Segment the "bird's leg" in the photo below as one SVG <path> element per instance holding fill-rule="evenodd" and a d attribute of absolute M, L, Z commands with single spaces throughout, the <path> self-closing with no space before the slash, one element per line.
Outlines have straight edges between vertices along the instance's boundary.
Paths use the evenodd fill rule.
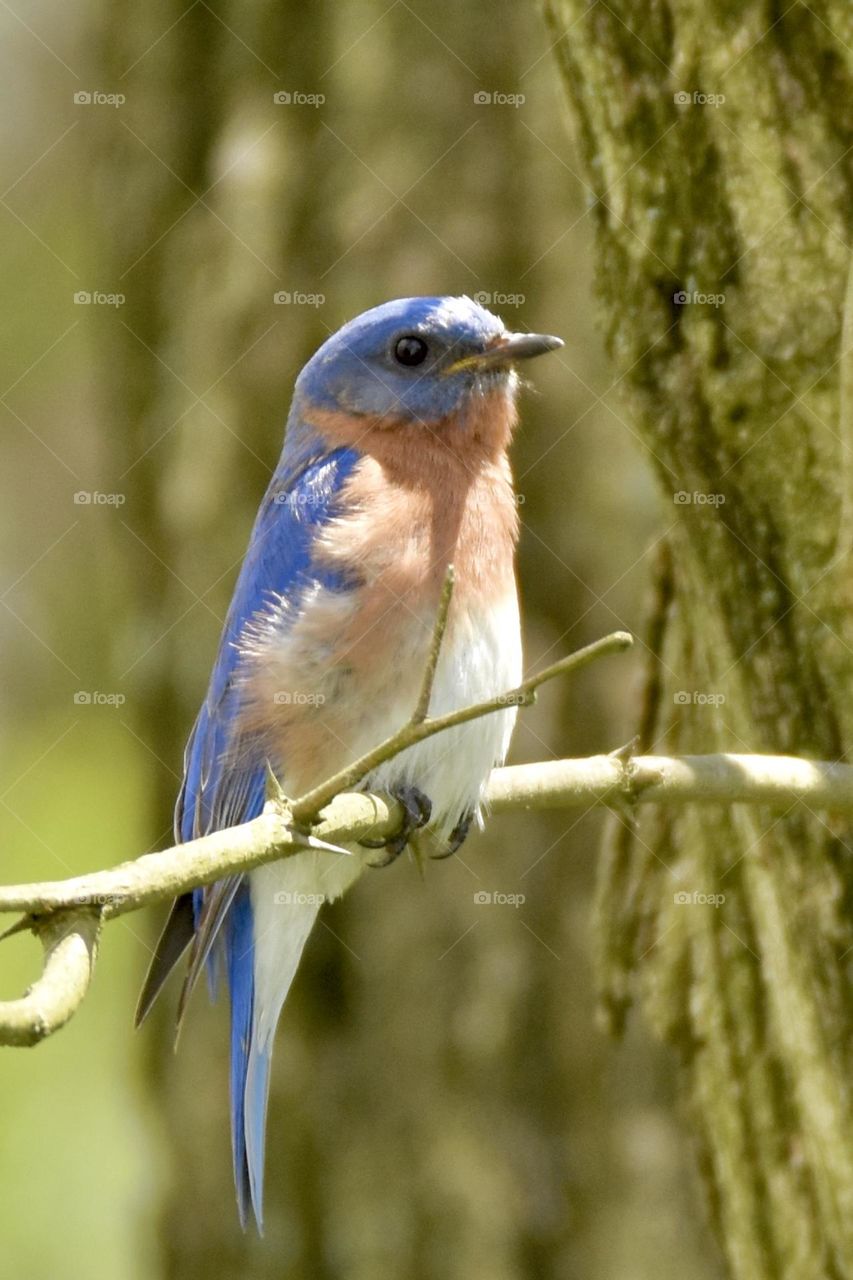
<path fill-rule="evenodd" d="M 364 847 L 374 849 L 384 849 L 386 857 L 369 863 L 372 867 L 383 867 L 389 865 L 403 852 L 412 834 L 426 825 L 431 817 L 432 804 L 429 798 L 416 787 L 402 785 L 391 789 L 391 793 L 403 808 L 404 813 L 403 822 L 399 831 L 389 838 L 375 840 L 366 838 L 358 842 Z"/>
<path fill-rule="evenodd" d="M 475 810 L 468 810 L 462 816 L 450 834 L 445 848 L 441 852 L 429 854 L 432 860 L 439 860 L 447 858 L 456 853 L 466 839 L 475 816 Z"/>

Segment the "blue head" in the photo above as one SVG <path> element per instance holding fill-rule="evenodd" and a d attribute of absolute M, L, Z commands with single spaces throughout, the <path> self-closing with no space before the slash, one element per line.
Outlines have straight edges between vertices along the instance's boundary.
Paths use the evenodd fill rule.
<path fill-rule="evenodd" d="M 563 346 L 559 339 L 542 335 L 509 333 L 497 317 L 467 297 L 415 297 L 388 302 L 365 312 L 347 324 L 325 342 L 300 373 L 296 386 L 297 395 L 325 410 L 433 423 L 457 411 L 471 394 L 510 376 L 515 361 Z"/>

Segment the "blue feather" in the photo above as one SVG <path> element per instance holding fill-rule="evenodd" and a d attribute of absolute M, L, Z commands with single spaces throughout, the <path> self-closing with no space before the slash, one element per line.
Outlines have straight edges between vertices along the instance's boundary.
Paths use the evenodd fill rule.
<path fill-rule="evenodd" d="M 251 1193 L 249 1174 L 246 1158 L 246 1141 L 244 1111 L 244 1100 L 252 1027 L 254 972 L 253 921 L 248 882 L 243 881 L 229 910 L 225 930 L 228 978 L 231 1004 L 231 1059 L 230 1082 L 232 1145 L 235 1183 L 241 1225 L 245 1228 Z"/>
<path fill-rule="evenodd" d="M 256 817 L 263 807 L 265 761 L 252 759 L 240 770 L 225 762 L 236 705 L 232 681 L 239 659 L 236 643 L 246 623 L 277 596 L 284 596 L 296 605 L 306 588 L 316 584 L 339 590 L 346 584 L 330 571 L 319 572 L 312 564 L 312 552 L 317 530 L 334 516 L 337 496 L 362 455 L 350 448 L 322 454 L 322 440 L 313 435 L 314 456 L 305 457 L 307 442 L 297 426 L 288 431 L 288 443 L 262 503 L 230 606 L 206 698 L 193 729 L 185 755 L 184 780 L 176 808 L 176 836 L 183 840 Z"/>
<path fill-rule="evenodd" d="M 176 839 L 185 840 L 249 820 L 261 813 L 265 798 L 266 760 L 253 752 L 242 752 L 239 767 L 228 754 L 237 706 L 233 679 L 240 659 L 237 642 L 246 624 L 279 595 L 296 605 L 305 590 L 317 584 L 336 591 L 348 586 L 340 576 L 314 567 L 311 556 L 317 531 L 335 515 L 339 491 L 362 457 L 354 448 L 326 452 L 325 442 L 298 422 L 289 427 L 284 452 L 260 508 L 226 621 L 208 691 L 186 748 L 183 782 L 175 813 Z M 214 989 L 219 947 L 214 945 L 220 932 L 231 1003 L 231 1119 L 235 1180 L 241 1221 L 244 1225 L 251 1204 L 260 1228 L 262 1169 L 249 1169 L 246 1152 L 246 1125 L 259 1134 L 264 1122 L 263 1114 L 246 1116 L 247 1076 L 252 1027 L 254 958 L 252 912 L 248 880 L 230 880 L 196 891 L 193 899 L 196 927 L 193 957 L 179 1008 L 179 1019 L 205 957 Z M 262 1089 L 253 1091 L 264 1110 L 269 1054 L 256 1055 L 255 1073 L 263 1076 Z"/>

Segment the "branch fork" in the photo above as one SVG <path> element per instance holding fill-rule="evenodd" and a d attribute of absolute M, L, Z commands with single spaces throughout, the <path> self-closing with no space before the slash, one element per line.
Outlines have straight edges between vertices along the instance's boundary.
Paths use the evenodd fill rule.
<path fill-rule="evenodd" d="M 46 949 L 42 975 L 22 998 L 0 1003 L 0 1045 L 33 1045 L 66 1023 L 83 1001 L 94 967 L 98 935 L 103 922 L 153 903 L 170 900 L 192 889 L 308 849 L 347 855 L 341 843 L 355 843 L 366 835 L 394 834 L 402 819 L 401 806 L 391 797 L 352 791 L 375 769 L 409 747 L 447 729 L 516 705 L 531 705 L 537 689 L 547 681 L 580 669 L 603 656 L 626 650 L 633 641 L 627 632 L 615 632 L 559 661 L 495 698 L 433 718 L 428 712 L 452 599 L 454 575 L 450 565 L 444 580 L 419 697 L 409 722 L 384 742 L 302 797 L 290 800 L 269 768 L 263 814 L 244 824 L 126 862 L 111 869 L 65 880 L 0 887 L 0 912 L 24 913 L 0 939 L 28 928 L 38 935 Z"/>

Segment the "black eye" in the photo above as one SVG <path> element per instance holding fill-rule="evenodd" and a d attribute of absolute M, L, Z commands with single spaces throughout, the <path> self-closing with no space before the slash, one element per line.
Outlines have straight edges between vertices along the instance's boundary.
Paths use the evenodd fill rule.
<path fill-rule="evenodd" d="M 395 344 L 394 353 L 398 362 L 405 366 L 410 367 L 420 365 L 425 359 L 428 353 L 428 346 L 421 338 L 412 335 L 400 338 Z"/>

